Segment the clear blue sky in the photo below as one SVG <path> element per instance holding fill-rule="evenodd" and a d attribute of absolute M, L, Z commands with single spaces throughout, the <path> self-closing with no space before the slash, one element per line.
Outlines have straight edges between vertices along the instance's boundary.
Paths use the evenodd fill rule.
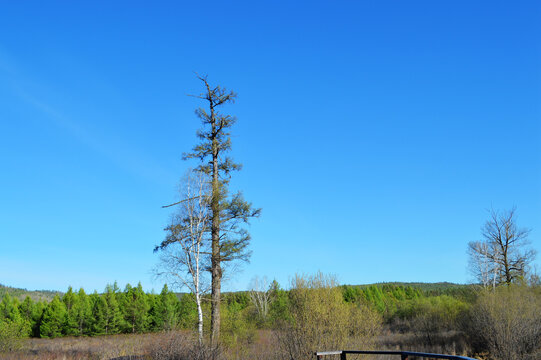
<path fill-rule="evenodd" d="M 342 283 L 367 283 L 383 281 L 468 282 L 466 243 L 478 239 L 489 208 L 505 209 L 517 205 L 519 225 L 530 227 L 533 246 L 541 252 L 541 4 L 537 1 L 305 1 L 234 2 L 0 1 L 0 283 L 18 287 L 65 290 L 68 285 L 100 290 L 110 281 L 137 283 L 158 290 L 163 285 L 149 274 L 158 257 L 151 251 L 163 238 L 170 211 L 160 207 L 176 199 L 175 185 L 190 164 L 180 159 L 196 142 L 195 131 L 200 125 L 193 112 L 200 103 L 184 95 L 202 90 L 192 72 L 207 73 L 210 80 L 239 92 L 238 102 L 227 109 L 239 118 L 233 132 L 233 157 L 245 166 L 231 184 L 263 211 L 262 217 L 251 224 L 253 259 L 225 285 L 226 290 L 243 290 L 254 275 L 272 277 L 285 285 L 294 273 L 333 272 Z"/>

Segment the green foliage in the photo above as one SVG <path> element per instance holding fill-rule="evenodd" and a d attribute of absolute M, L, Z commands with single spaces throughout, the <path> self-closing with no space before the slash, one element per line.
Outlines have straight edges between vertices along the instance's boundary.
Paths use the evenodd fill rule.
<path fill-rule="evenodd" d="M 155 331 L 176 329 L 178 325 L 179 310 L 177 296 L 171 292 L 170 292 L 166 284 L 165 284 L 160 294 L 155 301 L 151 309 L 152 329 Z"/>
<path fill-rule="evenodd" d="M 15 322 L 19 322 L 21 319 L 18 309 L 17 300 L 12 298 L 7 292 L 3 298 L 0 304 L 0 318 L 5 320 Z"/>
<path fill-rule="evenodd" d="M 34 337 L 40 337 L 40 329 L 45 309 L 47 308 L 47 304 L 43 301 L 38 301 L 40 302 L 35 303 L 32 310 L 31 331 L 31 336 Z"/>
<path fill-rule="evenodd" d="M 105 300 L 104 319 L 104 330 L 105 334 L 117 334 L 120 330 L 123 319 L 122 314 L 120 310 L 119 305 L 117 298 L 119 290 L 116 283 L 113 286 L 109 285 L 106 286 L 105 293 L 101 297 Z"/>
<path fill-rule="evenodd" d="M 17 299 L 10 296 L 9 293 L 5 293 L 0 304 L 0 352 L 12 351 L 20 347 L 21 344 L 20 339 L 29 336 L 31 328 L 30 321 L 26 320 L 20 313 L 18 308 L 19 304 Z"/>
<path fill-rule="evenodd" d="M 149 319 L 148 312 L 150 307 L 148 303 L 147 296 L 144 292 L 140 282 L 137 287 L 132 287 L 128 283 L 123 294 L 121 303 L 124 316 L 124 331 L 133 333 L 140 332 L 144 332 L 147 330 L 149 323 Z"/>
<path fill-rule="evenodd" d="M 28 330 L 26 325 L 24 322 L 7 320 L 8 319 L 0 319 L 0 353 L 13 351 L 19 349 L 22 345 L 21 339 L 28 335 Z"/>
<path fill-rule="evenodd" d="M 40 336 L 42 337 L 49 338 L 62 336 L 62 331 L 66 322 L 67 313 L 66 306 L 60 299 L 57 294 L 53 299 L 47 306 L 44 311 L 40 326 Z"/>
<path fill-rule="evenodd" d="M 195 329 L 197 322 L 197 309 L 194 294 L 183 294 L 177 306 L 178 310 L 179 318 L 179 327 L 186 329 Z"/>
<path fill-rule="evenodd" d="M 432 334 L 458 327 L 457 323 L 477 299 L 478 293 L 475 287 L 447 284 L 431 287 L 425 283 L 420 289 L 412 285 L 396 284 L 378 284 L 363 286 L 344 286 L 323 290 L 318 288 L 317 281 L 304 279 L 309 282 L 296 284 L 292 290 L 285 290 L 275 281 L 271 284 L 267 320 L 262 322 L 247 292 L 224 293 L 222 299 L 222 341 L 233 348 L 250 343 L 255 329 L 287 329 L 301 320 L 299 311 L 309 309 L 315 319 L 323 319 L 323 307 L 307 300 L 301 307 L 300 294 L 313 296 L 325 304 L 329 292 L 338 296 L 340 305 L 325 305 L 330 309 L 349 318 L 361 319 L 358 324 L 375 324 L 374 318 L 383 317 L 392 327 L 415 332 L 420 339 L 429 344 L 437 340 Z M 196 330 L 197 312 L 194 298 L 192 294 L 174 295 L 166 285 L 159 294 L 145 293 L 140 284 L 135 288 L 128 284 L 123 292 L 116 284 L 106 286 L 104 292 L 87 295 L 83 289 L 76 292 L 70 287 L 62 297 L 56 296 L 50 303 L 34 301 L 29 296 L 21 302 L 9 295 L 4 295 L 0 304 L 0 319 L 3 325 L 2 331 L 10 336 L 25 337 L 91 336 L 104 334 L 135 333 L 176 329 Z M 203 299 L 204 322 L 207 329 L 210 316 L 210 296 Z M 352 333 L 362 334 L 363 328 L 356 328 L 350 323 L 341 324 Z"/>
<path fill-rule="evenodd" d="M 77 335 L 77 321 L 75 317 L 75 312 L 74 307 L 77 301 L 77 295 L 73 291 L 72 287 L 70 285 L 67 291 L 62 298 L 62 302 L 64 303 L 66 311 L 65 322 L 63 326 L 62 332 L 67 335 Z"/>
<path fill-rule="evenodd" d="M 71 329 L 76 336 L 88 335 L 90 331 L 89 323 L 91 322 L 92 314 L 92 308 L 91 310 L 89 299 L 85 292 L 83 288 L 81 288 L 76 296 L 76 300 L 72 308 L 72 314 L 75 321 L 76 327 L 75 329 Z"/>
<path fill-rule="evenodd" d="M 362 286 L 350 286 L 346 285 L 342 287 L 342 293 L 344 300 L 349 303 L 365 304 L 379 312 L 388 321 L 394 317 L 401 302 L 421 297 L 423 294 L 421 290 L 410 286 L 405 286 L 394 284 L 385 284 L 378 284 Z"/>
<path fill-rule="evenodd" d="M 100 297 L 95 291 L 90 297 L 90 305 L 91 315 L 89 323 L 89 329 L 87 330 L 87 334 L 92 335 L 101 335 L 106 333 L 107 315 L 107 303 L 104 297 Z"/>
<path fill-rule="evenodd" d="M 467 305 L 462 301 L 446 295 L 441 295 L 441 296 L 417 298 L 402 302 L 397 310 L 396 315 L 400 318 L 412 318 L 426 314 L 435 314 L 438 318 L 440 323 L 448 323 L 456 320 L 459 314 L 467 309 Z"/>
<path fill-rule="evenodd" d="M 290 320 L 290 305 L 288 292 L 282 289 L 276 280 L 271 284 L 270 290 L 271 294 L 271 301 L 270 305 L 269 314 L 270 324 L 276 327 L 281 324 Z"/>
<path fill-rule="evenodd" d="M 248 320 L 248 304 L 244 302 L 244 295 L 239 297 L 240 302 L 234 301 L 230 301 L 224 309 L 223 314 L 222 331 L 221 335 L 223 343 L 234 350 L 240 357 L 239 351 L 247 344 L 253 342 L 255 335 L 255 323 Z"/>
<path fill-rule="evenodd" d="M 370 347 L 375 335 L 379 332 L 380 318 L 376 312 L 365 306 L 360 305 L 350 305 L 344 301 L 342 291 L 337 285 L 334 278 L 319 273 L 313 276 L 296 276 L 293 281 L 292 288 L 289 293 L 289 308 L 290 320 L 283 323 L 279 332 L 279 341 L 285 357 L 292 359 L 307 359 L 312 358 L 314 349 L 341 349 L 351 345 L 364 348 Z"/>
<path fill-rule="evenodd" d="M 18 308 L 21 318 L 28 322 L 28 323 L 32 323 L 33 319 L 33 314 L 35 305 L 34 304 L 33 300 L 28 296 L 27 296 L 24 301 L 20 304 Z"/>

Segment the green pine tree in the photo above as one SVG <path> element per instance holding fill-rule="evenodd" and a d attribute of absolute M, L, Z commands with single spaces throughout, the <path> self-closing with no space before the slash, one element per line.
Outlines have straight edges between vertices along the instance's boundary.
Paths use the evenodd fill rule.
<path fill-rule="evenodd" d="M 107 302 L 103 296 L 99 296 L 96 291 L 89 296 L 89 302 L 91 310 L 91 315 L 89 323 L 89 329 L 88 333 L 91 335 L 100 335 L 105 334 L 106 321 L 107 315 Z"/>
<path fill-rule="evenodd" d="M 19 311 L 22 321 L 26 323 L 27 330 L 28 336 L 32 336 L 33 332 L 32 330 L 34 325 L 33 320 L 34 308 L 35 306 L 32 299 L 28 296 L 27 295 L 25 299 L 18 307 Z"/>
<path fill-rule="evenodd" d="M 62 330 L 66 320 L 67 313 L 65 304 L 61 301 L 57 294 L 53 299 L 48 305 L 45 309 L 41 323 L 40 328 L 40 337 L 50 338 L 62 336 Z"/>
<path fill-rule="evenodd" d="M 20 321 L 21 319 L 17 305 L 17 302 L 8 294 L 10 293 L 5 293 L 3 297 L 2 302 L 0 302 L 0 319 L 16 322 Z"/>
<path fill-rule="evenodd" d="M 193 294 L 183 294 L 178 303 L 177 304 L 178 322 L 179 320 L 178 327 L 186 329 L 194 329 L 198 321 L 198 315 L 196 303 L 195 298 Z"/>
<path fill-rule="evenodd" d="M 122 322 L 123 322 L 122 314 L 119 307 L 119 303 L 117 297 L 119 291 L 116 281 L 113 286 L 109 285 L 106 286 L 105 292 L 102 296 L 105 301 L 106 305 L 105 312 L 105 322 L 104 326 L 105 334 L 115 334 L 120 332 Z"/>
<path fill-rule="evenodd" d="M 127 327 L 124 329 L 128 332 L 135 333 L 141 333 L 147 331 L 149 305 L 147 301 L 146 296 L 142 288 L 141 283 L 139 283 L 137 287 L 132 287 L 128 284 L 125 289 L 123 307 L 124 315 Z"/>
<path fill-rule="evenodd" d="M 73 290 L 71 286 L 69 286 L 67 291 L 62 298 L 62 302 L 64 303 L 66 310 L 66 314 L 65 321 L 63 325 L 63 329 L 62 332 L 67 335 L 78 335 L 78 326 L 77 321 L 75 316 L 74 307 L 78 300 L 77 295 Z"/>
<path fill-rule="evenodd" d="M 83 288 L 80 289 L 76 297 L 76 300 L 72 308 L 72 312 L 76 323 L 76 336 L 88 335 L 90 331 L 89 325 L 91 318 L 92 314 L 88 296 L 86 294 Z"/>
<path fill-rule="evenodd" d="M 26 296 L 24 301 L 19 305 L 19 312 L 22 318 L 28 322 L 32 322 L 32 319 L 34 304 L 33 300 L 28 296 Z"/>
<path fill-rule="evenodd" d="M 40 328 L 42 321 L 44 312 L 47 306 L 47 305 L 44 301 L 40 301 L 36 303 L 35 303 L 32 310 L 32 320 L 31 318 L 32 336 L 35 337 L 40 337 Z"/>
<path fill-rule="evenodd" d="M 156 330 L 171 330 L 176 328 L 178 324 L 178 306 L 177 308 L 178 299 L 174 293 L 170 292 L 166 283 L 157 299 L 156 303 L 154 307 L 154 321 Z"/>

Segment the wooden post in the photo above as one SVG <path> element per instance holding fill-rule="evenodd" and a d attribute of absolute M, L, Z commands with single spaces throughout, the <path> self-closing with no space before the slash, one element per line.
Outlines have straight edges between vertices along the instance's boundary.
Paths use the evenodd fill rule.
<path fill-rule="evenodd" d="M 341 352 L 340 356 L 340 360 L 346 360 L 346 354 L 343 350 L 343 352 Z"/>

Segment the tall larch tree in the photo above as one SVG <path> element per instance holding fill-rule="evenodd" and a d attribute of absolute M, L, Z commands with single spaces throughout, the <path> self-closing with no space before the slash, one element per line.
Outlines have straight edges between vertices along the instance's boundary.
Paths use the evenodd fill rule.
<path fill-rule="evenodd" d="M 207 106 L 198 108 L 195 113 L 202 123 L 203 127 L 196 133 L 201 142 L 193 148 L 192 152 L 184 154 L 184 159 L 198 159 L 201 163 L 197 169 L 210 177 L 210 231 L 211 251 L 210 260 L 211 282 L 211 343 L 215 344 L 219 341 L 220 327 L 220 312 L 221 284 L 225 263 L 237 260 L 247 260 L 250 254 L 247 248 L 250 240 L 250 235 L 243 226 L 250 218 L 259 216 L 261 209 L 254 209 L 251 204 L 245 201 L 241 193 L 231 194 L 228 188 L 231 172 L 241 170 L 241 165 L 233 161 L 227 154 L 231 149 L 230 129 L 236 123 L 236 117 L 221 113 L 220 109 L 225 105 L 233 103 L 238 95 L 220 86 L 210 86 L 206 76 L 198 76 L 204 86 L 204 92 L 194 96 L 204 101 Z"/>

